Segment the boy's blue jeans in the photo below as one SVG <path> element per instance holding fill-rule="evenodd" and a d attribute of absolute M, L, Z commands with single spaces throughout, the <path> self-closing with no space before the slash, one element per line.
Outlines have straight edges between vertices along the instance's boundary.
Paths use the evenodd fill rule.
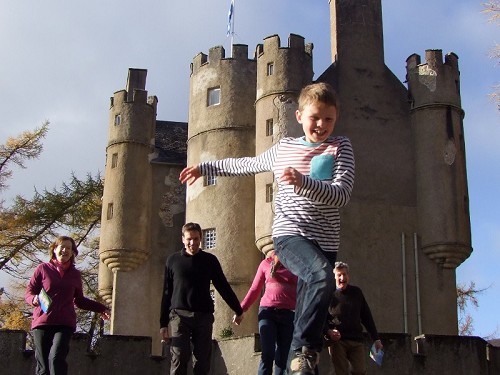
<path fill-rule="evenodd" d="M 300 351 L 304 346 L 317 352 L 321 352 L 323 345 L 323 329 L 326 322 L 330 301 L 335 288 L 335 283 L 332 265 L 335 261 L 336 253 L 324 253 L 317 243 L 301 236 L 282 236 L 273 239 L 275 251 L 283 265 L 298 277 L 296 312 L 295 310 L 294 332 L 291 347 L 292 351 Z"/>

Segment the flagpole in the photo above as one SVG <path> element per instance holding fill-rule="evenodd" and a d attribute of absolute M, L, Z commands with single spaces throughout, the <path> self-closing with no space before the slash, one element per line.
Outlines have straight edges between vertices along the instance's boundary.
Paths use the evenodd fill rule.
<path fill-rule="evenodd" d="M 233 48 L 234 40 L 234 30 L 235 12 L 235 4 L 236 0 L 233 0 L 233 9 L 232 24 L 231 41 L 231 46 L 230 51 L 231 49 L 230 56 L 232 57 Z"/>
<path fill-rule="evenodd" d="M 229 54 L 231 58 L 232 56 L 232 52 L 234 40 L 234 24 L 235 4 L 235 0 L 231 0 L 230 6 L 228 14 L 227 37 L 228 36 L 230 36 L 230 52 Z"/>

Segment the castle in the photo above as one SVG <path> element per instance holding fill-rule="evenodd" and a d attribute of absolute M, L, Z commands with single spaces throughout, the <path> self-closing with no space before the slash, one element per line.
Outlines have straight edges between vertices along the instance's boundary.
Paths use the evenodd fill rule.
<path fill-rule="evenodd" d="M 185 189 L 178 181 L 179 172 L 186 165 L 228 157 L 253 156 L 268 148 L 284 135 L 299 136 L 302 130 L 294 118 L 299 90 L 313 80 L 313 47 L 300 36 L 291 34 L 287 46 L 282 46 L 279 36 L 273 34 L 256 47 L 254 57 L 249 59 L 247 45 L 234 45 L 229 58 L 222 46 L 211 48 L 208 54 L 199 53 L 191 62 L 189 117 L 187 124 L 158 121 L 156 117 L 157 97 L 148 97 L 146 89 L 146 70 L 130 69 L 126 89 L 116 92 L 111 99 L 101 234 L 99 284 L 100 294 L 113 304 L 112 334 L 155 336 L 157 332 L 163 268 L 167 256 L 180 248 L 180 226 L 186 221 L 198 221 L 204 230 L 204 248 L 217 255 L 233 288 L 241 298 L 248 290 L 261 257 L 273 247 L 271 237 L 273 182 L 270 172 L 253 177 L 205 179 Z M 424 64 L 416 54 L 407 59 L 407 90 L 384 64 L 381 0 L 348 1 L 330 1 L 332 65 L 315 80 L 333 84 L 341 99 L 340 117 L 334 133 L 349 136 L 353 145 L 356 161 L 356 179 L 351 201 L 341 212 L 341 246 L 338 257 L 351 265 L 353 281 L 364 289 L 380 331 L 419 334 L 457 334 L 457 320 L 455 268 L 471 254 L 471 243 L 458 59 L 453 52 L 443 57 L 440 50 L 427 50 Z M 214 331 L 218 337 L 229 324 L 232 313 L 215 294 L 216 322 Z M 242 326 L 233 328 L 237 337 L 256 331 L 256 306 Z"/>
<path fill-rule="evenodd" d="M 159 338 L 159 318 L 164 266 L 167 256 L 181 248 L 181 226 L 188 221 L 198 222 L 204 230 L 204 248 L 217 256 L 233 289 L 242 299 L 250 285 L 257 266 L 265 253 L 272 249 L 273 179 L 270 173 L 253 177 L 202 179 L 187 188 L 179 183 L 178 176 L 184 166 L 215 159 L 258 155 L 284 136 L 299 136 L 302 132 L 294 117 L 300 88 L 313 81 L 313 45 L 291 33 L 285 47 L 277 35 L 270 36 L 257 46 L 253 58 L 248 58 L 248 45 L 233 45 L 230 58 L 220 45 L 195 56 L 191 64 L 189 114 L 188 123 L 156 120 L 158 100 L 146 91 L 146 69 L 130 69 L 125 90 L 118 91 L 111 97 L 100 246 L 99 294 L 112 305 L 111 334 L 117 337 L 150 337 L 153 355 L 163 353 Z M 381 0 L 329 0 L 332 64 L 314 80 L 330 83 L 340 95 L 340 117 L 334 133 L 348 136 L 353 144 L 356 161 L 356 179 L 351 201 L 341 212 L 341 245 L 338 258 L 350 264 L 353 283 L 363 288 L 380 332 L 397 332 L 384 336 L 401 346 L 402 357 L 394 361 L 393 373 L 421 373 L 412 356 L 411 337 L 419 336 L 423 347 L 453 352 L 449 361 L 435 360 L 435 366 L 457 364 L 453 345 L 460 345 L 459 360 L 471 346 L 457 337 L 456 269 L 472 252 L 469 214 L 458 58 L 453 52 L 444 56 L 440 50 L 426 50 L 424 63 L 416 53 L 406 59 L 407 89 L 384 64 Z M 241 326 L 232 326 L 234 340 L 215 342 L 223 359 L 229 361 L 230 352 L 219 348 L 232 346 L 236 362 L 253 361 L 252 354 L 240 351 L 257 330 L 257 306 L 253 306 Z M 226 335 L 233 313 L 214 292 L 216 316 L 214 333 L 216 340 Z M 486 359 L 500 361 L 482 339 L 475 338 L 479 357 L 468 354 L 480 369 L 487 369 Z M 246 374 L 255 371 L 229 372 L 223 373 Z M 442 349 L 441 342 L 449 343 L 448 349 Z"/>

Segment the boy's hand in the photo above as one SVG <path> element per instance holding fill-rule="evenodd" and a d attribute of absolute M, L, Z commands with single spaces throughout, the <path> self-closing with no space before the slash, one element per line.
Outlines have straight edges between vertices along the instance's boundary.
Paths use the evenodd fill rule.
<path fill-rule="evenodd" d="M 294 168 L 292 167 L 288 167 L 284 169 L 283 173 L 279 179 L 279 180 L 285 184 L 289 185 L 293 185 L 298 187 L 302 187 L 303 181 L 303 175 Z"/>
<path fill-rule="evenodd" d="M 180 174 L 179 179 L 181 183 L 186 183 L 190 185 L 196 181 L 201 175 L 199 171 L 198 166 L 191 166 L 183 169 Z"/>

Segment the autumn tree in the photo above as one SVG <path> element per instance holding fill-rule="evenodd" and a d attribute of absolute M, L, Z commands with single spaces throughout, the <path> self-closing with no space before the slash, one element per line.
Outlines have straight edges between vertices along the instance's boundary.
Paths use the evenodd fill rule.
<path fill-rule="evenodd" d="M 500 0 L 491 0 L 483 4 L 484 9 L 483 12 L 487 14 L 489 21 L 498 25 L 500 24 Z M 496 43 L 492 48 L 490 52 L 490 57 L 496 61 L 497 65 L 500 61 L 500 44 Z M 491 96 L 496 104 L 498 109 L 500 110 L 500 83 L 495 83 L 494 91 Z"/>
<path fill-rule="evenodd" d="M 82 244 L 96 234 L 100 222 L 101 200 L 103 189 L 103 183 L 99 175 L 95 176 L 87 175 L 86 179 L 80 180 L 73 175 L 68 182 L 64 182 L 59 190 L 44 190 L 41 194 L 37 191 L 32 199 L 16 196 L 11 207 L 0 210 L 0 269 L 16 278 L 22 277 L 37 264 L 41 261 L 46 260 L 48 247 L 54 238 L 61 234 L 70 234 L 78 244 Z"/>
<path fill-rule="evenodd" d="M 473 335 L 473 319 L 470 313 L 467 312 L 467 307 L 471 306 L 471 305 L 477 308 L 479 306 L 477 298 L 478 294 L 479 294 L 485 291 L 485 289 L 477 289 L 474 281 L 470 281 L 468 285 L 466 284 L 459 284 L 457 287 L 457 303 L 459 315 L 459 335 Z"/>
<path fill-rule="evenodd" d="M 0 191 L 4 190 L 7 186 L 6 182 L 12 175 L 12 171 L 11 166 L 14 165 L 21 168 L 26 168 L 25 163 L 28 160 L 34 159 L 38 158 L 43 149 L 42 139 L 45 137 L 49 129 L 49 122 L 45 121 L 42 126 L 32 131 L 26 131 L 16 137 L 9 137 L 5 143 L 6 144 L 0 144 Z"/>
<path fill-rule="evenodd" d="M 103 190 L 103 182 L 99 173 L 95 176 L 89 174 L 82 180 L 73 175 L 57 189 L 40 191 L 35 190 L 34 195 L 30 200 L 19 195 L 15 197 L 9 207 L 5 207 L 4 202 L 0 202 L 0 270 L 11 276 L 11 287 L 15 292 L 8 294 L 3 287 L 0 299 L 0 327 L 12 329 L 25 328 L 31 317 L 31 307 L 25 305 L 23 298 L 25 286 L 35 267 L 41 262 L 48 260 L 48 249 L 51 242 L 59 235 L 69 235 L 75 239 L 79 249 L 77 260 L 82 276 L 85 295 L 99 300 L 97 290 L 98 244 L 98 233 L 100 225 L 101 201 Z M 6 189 L 8 180 L 12 175 L 12 167 L 26 168 L 25 161 L 39 157 L 43 149 L 42 141 L 48 130 L 48 121 L 36 130 L 23 132 L 20 136 L 9 138 L 5 144 L 0 144 L 0 190 Z M 98 329 L 98 315 L 77 309 L 79 329 L 95 337 Z"/>

